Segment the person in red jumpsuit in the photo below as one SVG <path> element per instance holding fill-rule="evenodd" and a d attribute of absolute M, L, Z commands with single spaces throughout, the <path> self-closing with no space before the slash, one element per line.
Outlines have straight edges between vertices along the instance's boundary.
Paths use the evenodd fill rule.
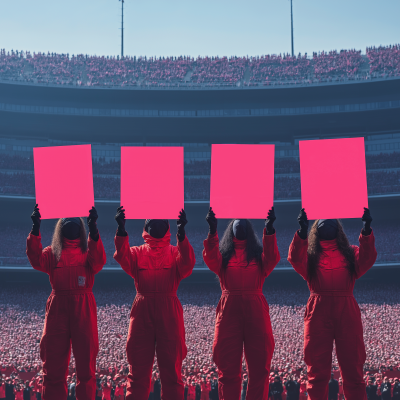
<path fill-rule="evenodd" d="M 94 400 L 96 388 L 95 372 L 98 349 L 97 311 L 95 299 L 92 290 L 95 275 L 100 271 L 106 262 L 106 256 L 96 223 L 98 216 L 94 207 L 90 210 L 88 219 L 89 235 L 87 240 L 83 218 L 65 218 L 58 221 L 55 228 L 51 245 L 43 250 L 41 240 L 40 229 L 41 217 L 37 204 L 32 215 L 33 225 L 32 230 L 27 239 L 27 255 L 30 263 L 34 269 L 47 273 L 52 287 L 52 291 L 46 305 L 46 313 L 43 334 L 40 344 L 40 355 L 43 362 L 43 400 L 67 400 L 67 384 L 68 366 L 70 361 L 71 345 L 75 356 L 77 377 L 76 396 L 78 400 Z"/>
<path fill-rule="evenodd" d="M 213 347 L 213 359 L 217 366 L 219 376 L 218 391 L 220 400 L 240 400 L 243 345 L 249 377 L 246 400 L 263 400 L 268 398 L 268 379 L 270 371 L 270 364 L 274 349 L 274 341 L 267 302 L 262 292 L 262 288 L 266 277 L 270 274 L 280 259 L 273 223 L 276 219 L 273 207 L 269 212 L 263 235 L 263 245 L 256 236 L 250 221 L 244 219 L 231 221 L 226 230 L 220 242 L 217 231 L 217 219 L 211 207 L 206 218 L 209 225 L 209 234 L 204 243 L 203 258 L 209 269 L 218 275 L 222 291 L 222 296 L 217 307 L 216 314 L 215 333 Z"/>
<path fill-rule="evenodd" d="M 156 352 L 162 386 L 162 400 L 183 400 L 184 392 L 184 386 L 181 373 L 182 363 L 187 353 L 182 306 L 176 294 L 180 281 L 191 274 L 195 263 L 194 251 L 186 236 L 184 227 L 187 223 L 185 211 L 181 211 L 177 222 L 178 230 L 176 247 L 170 244 L 171 235 L 168 220 L 160 220 L 154 219 L 146 220 L 142 236 L 146 244 L 136 247 L 130 247 L 128 234 L 125 229 L 125 215 L 123 207 L 119 207 L 115 218 L 118 224 L 118 228 L 115 239 L 115 259 L 127 274 L 134 278 L 137 293 L 132 308 L 130 316 L 130 323 L 126 348 L 128 361 L 130 365 L 128 377 L 127 400 L 148 400 L 151 382 L 151 375 Z"/>
<path fill-rule="evenodd" d="M 301 229 L 296 232 L 289 249 L 288 260 L 296 271 L 307 281 L 311 293 L 306 307 L 304 335 L 304 359 L 308 369 L 308 392 L 310 400 L 319 400 L 328 398 L 328 384 L 331 372 L 333 342 L 335 342 L 337 356 L 343 383 L 343 388 L 346 399 L 365 400 L 367 395 L 363 378 L 363 365 L 366 358 L 360 309 L 353 295 L 355 281 L 367 272 L 375 263 L 377 255 L 374 235 L 370 226 L 372 220 L 369 210 L 365 208 L 362 219 L 363 228 L 359 237 L 359 247 L 350 245 L 339 221 L 335 219 L 315 220 L 307 239 L 308 221 L 305 209 L 301 210 L 298 219 Z"/>

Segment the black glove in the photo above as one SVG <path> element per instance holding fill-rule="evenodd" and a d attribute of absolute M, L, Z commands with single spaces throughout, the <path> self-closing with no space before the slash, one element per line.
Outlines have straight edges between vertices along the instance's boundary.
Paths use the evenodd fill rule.
<path fill-rule="evenodd" d="M 31 218 L 33 222 L 33 227 L 32 225 L 31 233 L 36 236 L 39 236 L 40 232 L 41 219 L 41 215 L 39 211 L 38 204 L 36 204 L 34 208 L 34 210 L 32 214 L 31 213 Z"/>
<path fill-rule="evenodd" d="M 372 221 L 372 217 L 371 217 L 369 209 L 364 207 L 364 213 L 362 217 L 363 225 L 362 234 L 365 236 L 367 236 L 371 234 L 372 230 L 370 226 Z"/>
<path fill-rule="evenodd" d="M 305 212 L 304 208 L 302 208 L 297 219 L 300 226 L 300 228 L 298 231 L 300 238 L 305 239 L 307 238 L 308 229 L 309 223 L 306 212 Z"/>
<path fill-rule="evenodd" d="M 185 227 L 188 222 L 186 218 L 186 214 L 184 210 L 185 209 L 182 209 L 179 214 L 179 216 L 177 222 L 177 235 L 179 242 L 182 242 L 185 238 Z"/>
<path fill-rule="evenodd" d="M 127 236 L 127 233 L 125 229 L 125 211 L 123 208 L 123 206 L 119 206 L 121 207 L 118 207 L 116 216 L 115 217 L 116 222 L 117 220 L 118 225 L 117 236 Z"/>
<path fill-rule="evenodd" d="M 209 226 L 209 233 L 212 235 L 216 233 L 217 229 L 218 220 L 217 219 L 214 212 L 213 211 L 211 206 L 206 217 L 206 220 Z"/>
<path fill-rule="evenodd" d="M 89 211 L 89 215 L 87 219 L 87 223 L 89 228 L 89 232 L 90 236 L 93 240 L 98 241 L 99 237 L 99 234 L 96 221 L 97 221 L 98 217 L 97 211 L 96 211 L 95 207 L 91 207 L 93 208 Z"/>
<path fill-rule="evenodd" d="M 271 235 L 275 233 L 275 228 L 274 230 L 273 224 L 276 219 L 275 213 L 274 211 L 274 207 L 273 207 L 269 210 L 267 218 L 265 221 L 266 233 L 267 235 Z"/>

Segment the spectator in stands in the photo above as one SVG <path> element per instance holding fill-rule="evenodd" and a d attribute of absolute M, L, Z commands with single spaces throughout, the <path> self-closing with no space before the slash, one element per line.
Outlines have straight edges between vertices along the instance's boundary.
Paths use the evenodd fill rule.
<path fill-rule="evenodd" d="M 369 210 L 365 208 L 362 219 L 363 227 L 359 239 L 360 247 L 350 245 L 339 220 L 316 220 L 307 239 L 308 223 L 307 215 L 302 208 L 298 218 L 300 229 L 296 232 L 289 249 L 288 260 L 296 271 L 307 281 L 311 294 L 306 308 L 304 334 L 304 359 L 308 368 L 308 393 L 311 400 L 319 400 L 328 396 L 328 384 L 332 361 L 333 339 L 335 342 L 337 355 L 342 374 L 344 391 L 346 398 L 363 398 L 365 387 L 363 380 L 363 366 L 366 358 L 362 323 L 358 305 L 353 295 L 355 281 L 367 272 L 374 264 L 377 256 L 374 237 L 370 224 L 372 220 Z"/>
<path fill-rule="evenodd" d="M 334 380 L 334 375 L 332 372 L 331 377 L 331 378 L 328 385 L 328 400 L 336 400 L 338 399 L 339 389 L 339 384 L 337 380 L 335 378 Z"/>
<path fill-rule="evenodd" d="M 393 389 L 393 400 L 400 400 L 400 385 L 399 378 L 395 378 L 394 380 Z"/>
<path fill-rule="evenodd" d="M 282 394 L 284 390 L 283 387 L 282 383 L 278 374 L 274 378 L 273 382 L 269 384 L 269 392 L 272 397 L 273 400 L 282 400 Z"/>
<path fill-rule="evenodd" d="M 381 395 L 381 399 L 384 400 L 391 400 L 392 396 L 391 389 L 391 384 L 387 376 L 385 376 L 382 383 L 380 387 Z"/>
<path fill-rule="evenodd" d="M 298 386 L 299 386 L 297 382 L 293 380 L 293 376 L 291 375 L 289 375 L 288 379 L 285 383 L 286 395 L 286 400 L 299 400 L 298 397 Z"/>
<path fill-rule="evenodd" d="M 366 386 L 367 399 L 370 400 L 378 400 L 378 397 L 377 392 L 378 388 L 377 385 L 373 384 L 373 379 L 371 378 L 369 378 L 367 388 Z"/>
<path fill-rule="evenodd" d="M 219 396 L 221 400 L 240 398 L 241 382 L 241 370 L 243 347 L 248 368 L 249 380 L 247 395 L 247 400 L 254 400 L 266 398 L 268 390 L 268 379 L 271 361 L 274 349 L 274 342 L 267 302 L 262 293 L 262 287 L 266 277 L 270 274 L 279 261 L 280 257 L 277 245 L 275 231 L 273 224 L 276 218 L 273 207 L 269 212 L 265 224 L 262 247 L 256 236 L 249 220 L 232 220 L 225 231 L 220 244 L 217 232 L 217 219 L 211 207 L 206 218 L 209 225 L 209 233 L 204 243 L 203 257 L 206 264 L 219 278 L 222 291 L 222 295 L 217 310 L 217 315 L 213 348 L 213 358 L 219 370 Z"/>
<path fill-rule="evenodd" d="M 6 384 L 3 380 L 1 374 L 0 377 L 0 400 L 5 400 L 6 398 Z"/>

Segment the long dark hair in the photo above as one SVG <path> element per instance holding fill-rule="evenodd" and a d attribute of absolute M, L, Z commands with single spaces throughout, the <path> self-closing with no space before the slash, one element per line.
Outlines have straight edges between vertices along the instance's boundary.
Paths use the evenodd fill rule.
<path fill-rule="evenodd" d="M 254 258 L 257 262 L 261 262 L 261 260 L 263 249 L 259 239 L 256 235 L 253 227 L 250 221 L 246 219 L 247 235 L 247 245 L 246 249 L 247 255 L 247 259 L 248 265 Z M 234 242 L 233 225 L 235 220 L 232 220 L 226 229 L 220 242 L 219 247 L 223 260 L 222 264 L 223 268 L 226 268 L 234 252 Z"/>
<path fill-rule="evenodd" d="M 52 239 L 51 247 L 54 258 L 57 263 L 60 259 L 62 250 L 63 235 L 62 232 L 62 219 L 59 219 L 55 227 Z M 86 253 L 88 246 L 87 235 L 84 222 L 82 218 L 80 218 L 81 223 L 80 236 L 80 246 L 82 253 Z"/>
<path fill-rule="evenodd" d="M 316 277 L 316 271 L 318 267 L 322 251 L 322 247 L 320 243 L 320 240 L 318 232 L 318 224 L 319 220 L 316 220 L 312 226 L 308 236 L 308 248 L 307 252 L 308 256 L 308 276 L 311 281 Z M 345 257 L 346 261 L 346 267 L 351 277 L 355 276 L 355 258 L 354 251 L 350 244 L 341 223 L 338 219 L 338 231 L 336 240 L 338 249 L 343 256 Z"/>

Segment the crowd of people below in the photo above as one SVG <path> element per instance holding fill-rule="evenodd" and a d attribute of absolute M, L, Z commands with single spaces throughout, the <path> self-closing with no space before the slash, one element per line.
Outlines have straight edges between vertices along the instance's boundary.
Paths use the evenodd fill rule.
<path fill-rule="evenodd" d="M 28 261 L 26 257 L 26 248 L 25 241 L 30 227 L 4 225 L 5 227 L 0 234 L 0 266 L 19 265 L 28 265 Z M 377 263 L 400 262 L 400 235 L 394 223 L 393 224 L 377 221 L 374 228 L 376 235 L 376 245 L 378 253 Z M 202 256 L 203 245 L 203 241 L 207 236 L 207 227 L 200 228 L 188 226 L 187 231 L 188 238 L 194 249 L 196 257 L 196 267 L 205 267 Z M 117 262 L 112 258 L 115 250 L 114 243 L 115 229 L 111 228 L 101 229 L 101 235 L 107 256 L 107 266 L 119 268 Z M 289 228 L 278 228 L 277 241 L 282 253 L 286 252 L 293 237 L 293 230 Z M 343 221 L 347 235 L 352 244 L 357 244 L 360 232 L 358 227 L 354 227 Z M 132 245 L 139 245 L 143 243 L 142 232 L 140 228 L 132 228 L 128 227 L 129 234 Z M 47 225 L 42 227 L 41 233 L 44 246 L 50 245 L 54 226 Z M 261 240 L 262 231 L 262 221 L 252 221 Z M 291 266 L 283 256 L 278 264 L 277 268 Z M 171 235 L 176 236 L 176 228 L 175 224 L 171 224 Z"/>
<path fill-rule="evenodd" d="M 31 286 L 2 288 L 0 295 L 0 319 L 2 323 L 2 334 L 0 338 L 0 374 L 8 385 L 13 385 L 16 400 L 25 400 L 24 393 L 29 393 L 31 399 L 40 399 L 42 380 L 42 366 L 39 355 L 39 346 L 44 320 L 46 299 L 49 291 Z M 395 283 L 380 284 L 359 281 L 356 286 L 355 295 L 359 303 L 363 321 L 367 360 L 364 366 L 366 384 L 375 386 L 379 396 L 384 391 L 385 375 L 388 379 L 393 393 L 396 378 L 400 377 L 400 354 L 398 340 L 400 327 L 396 323 L 400 310 L 400 294 Z M 186 388 L 186 400 L 217 400 L 217 369 L 212 359 L 212 344 L 214 332 L 215 311 L 221 292 L 216 286 L 182 285 L 177 292 L 183 306 L 188 354 L 182 365 L 182 373 Z M 303 356 L 303 316 L 309 293 L 306 284 L 294 288 L 264 287 L 264 293 L 269 304 L 271 320 L 275 341 L 275 350 L 271 365 L 270 386 L 270 395 L 281 390 L 282 400 L 286 398 L 289 376 L 293 376 L 299 385 L 300 399 L 306 399 L 307 377 Z M 98 307 L 99 351 L 97 359 L 97 399 L 124 400 L 128 367 L 125 351 L 131 304 L 136 294 L 132 280 L 132 288 L 93 288 Z M 74 400 L 76 377 L 75 360 L 72 354 L 69 370 L 68 383 L 70 400 Z M 157 359 L 153 367 L 152 384 L 153 400 L 159 399 L 160 385 Z M 332 370 L 336 379 L 341 383 L 335 350 L 332 356 Z M 243 359 L 242 378 L 242 394 L 247 389 L 247 366 Z M 343 390 L 339 386 L 339 399 L 343 400 Z M 280 399 L 273 396 L 269 399 Z M 388 397 L 378 397 L 384 400 Z"/>
<path fill-rule="evenodd" d="M 306 55 L 291 56 L 287 54 L 254 56 L 208 57 L 173 56 L 167 57 L 134 57 L 74 55 L 45 52 L 33 53 L 29 51 L 0 50 L 0 80 L 7 80 L 41 84 L 72 85 L 81 86 L 126 87 L 207 86 L 252 86 L 293 83 L 309 84 L 323 82 L 400 76 L 400 46 L 396 45 L 366 48 L 366 56 L 361 56 L 361 50 L 347 50 L 313 53 L 312 58 Z"/>
<path fill-rule="evenodd" d="M 304 400 L 308 399 L 307 390 L 307 375 L 301 371 L 293 371 L 289 370 L 281 372 L 277 371 L 271 372 L 269 379 L 269 400 Z M 4 392 L 4 400 L 40 400 L 43 386 L 43 377 L 40 371 L 32 379 L 24 381 L 17 372 L 3 379 L 0 376 L 0 393 Z M 398 377 L 390 378 L 384 374 L 367 372 L 365 376 L 367 400 L 398 400 L 400 396 L 400 383 Z M 127 393 L 127 369 L 125 368 L 114 374 L 109 375 L 96 373 L 96 395 L 95 400 L 125 400 Z M 218 375 L 213 367 L 209 373 L 199 380 L 192 380 L 188 378 L 184 383 L 184 400 L 218 400 Z M 345 400 L 342 377 L 335 379 L 336 373 L 332 372 L 328 387 L 329 393 L 329 400 Z M 151 391 L 149 395 L 149 400 L 161 400 L 161 382 L 159 372 L 155 367 L 151 379 Z M 68 400 L 76 400 L 76 390 L 77 382 L 76 373 L 67 376 Z M 247 392 L 248 376 L 244 372 L 241 388 L 240 400 L 245 400 Z"/>

